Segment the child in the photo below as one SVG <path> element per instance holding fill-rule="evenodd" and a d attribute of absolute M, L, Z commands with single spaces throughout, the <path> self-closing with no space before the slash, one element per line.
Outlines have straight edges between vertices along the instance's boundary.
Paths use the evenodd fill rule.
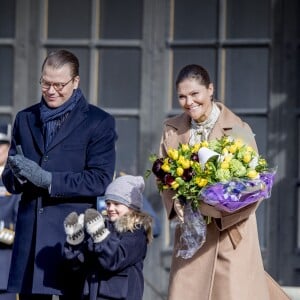
<path fill-rule="evenodd" d="M 82 289 L 82 296 L 77 299 L 101 300 L 102 299 L 117 299 L 138 300 L 142 299 L 144 287 L 143 268 L 143 261 L 146 255 L 147 245 L 152 239 L 152 218 L 147 214 L 141 211 L 143 200 L 144 181 L 143 177 L 139 176 L 124 175 L 114 180 L 107 188 L 104 196 L 107 208 L 107 215 L 108 219 L 104 220 L 101 214 L 96 209 L 87 209 L 84 214 L 79 215 L 73 212 L 66 217 L 64 226 L 67 237 L 64 252 L 67 260 L 74 271 L 78 272 L 80 277 L 83 273 L 85 283 Z"/>

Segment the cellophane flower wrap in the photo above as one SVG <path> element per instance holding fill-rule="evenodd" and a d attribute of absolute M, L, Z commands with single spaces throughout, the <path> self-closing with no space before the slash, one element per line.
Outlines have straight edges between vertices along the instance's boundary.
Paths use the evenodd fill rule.
<path fill-rule="evenodd" d="M 190 258 L 202 246 L 205 241 L 206 229 L 206 224 L 210 222 L 208 217 L 203 222 L 203 217 L 198 209 L 202 201 L 213 206 L 220 211 L 233 212 L 253 203 L 270 197 L 276 171 L 277 170 L 269 168 L 266 159 L 259 155 L 252 147 L 245 143 L 241 139 L 230 136 L 223 136 L 222 138 L 209 141 L 204 141 L 198 144 L 191 146 L 187 144 L 179 144 L 177 149 L 168 148 L 166 157 L 159 157 L 154 154 L 149 157 L 152 162 L 152 169 L 147 171 L 147 177 L 152 173 L 156 176 L 158 191 L 169 190 L 175 191 L 173 199 L 178 199 L 184 206 L 184 221 L 181 225 L 182 229 L 182 233 L 177 250 L 177 256 L 185 258 Z"/>

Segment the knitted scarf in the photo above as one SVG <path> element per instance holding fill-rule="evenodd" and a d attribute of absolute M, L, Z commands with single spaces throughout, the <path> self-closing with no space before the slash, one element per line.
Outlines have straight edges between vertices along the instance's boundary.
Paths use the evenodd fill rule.
<path fill-rule="evenodd" d="M 79 88 L 74 90 L 72 96 L 65 103 L 60 106 L 56 108 L 49 108 L 46 103 L 43 97 L 42 98 L 40 108 L 40 118 L 43 125 L 43 131 L 45 146 L 47 150 L 47 148 L 68 116 L 71 111 L 75 106 L 78 101 L 82 96 L 81 90 Z"/>
<path fill-rule="evenodd" d="M 213 105 L 212 110 L 208 118 L 204 122 L 198 123 L 192 119 L 191 124 L 190 137 L 189 144 L 192 145 L 208 139 L 208 137 L 216 122 L 219 116 L 220 112 L 220 111 L 217 105 L 213 102 Z"/>

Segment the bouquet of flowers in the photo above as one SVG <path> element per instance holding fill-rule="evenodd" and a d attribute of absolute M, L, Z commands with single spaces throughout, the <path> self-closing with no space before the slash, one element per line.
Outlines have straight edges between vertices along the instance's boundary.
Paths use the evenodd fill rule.
<path fill-rule="evenodd" d="M 269 168 L 266 160 L 261 156 L 250 146 L 239 138 L 235 138 L 231 136 L 223 136 L 222 138 L 209 141 L 204 141 L 198 144 L 191 146 L 187 144 L 180 144 L 177 149 L 168 148 L 166 157 L 162 158 L 154 154 L 149 157 L 152 163 L 152 169 L 147 171 L 146 177 L 153 173 L 156 177 L 159 191 L 168 190 L 174 190 L 174 199 L 178 199 L 188 207 L 185 212 L 189 211 L 189 215 L 185 215 L 184 223 L 195 223 L 195 214 L 198 214 L 198 218 L 203 218 L 197 208 L 200 206 L 202 201 L 213 206 L 217 209 L 222 211 L 233 212 L 262 199 L 269 198 L 271 194 L 271 189 L 274 181 L 275 171 Z M 183 229 L 182 240 L 185 250 L 179 249 L 178 254 L 186 259 L 195 253 L 190 248 L 196 249 L 191 244 L 198 244 L 198 248 L 205 242 L 206 226 L 205 222 L 201 222 L 202 231 L 199 228 L 193 231 L 200 232 L 203 237 L 191 240 L 191 227 L 187 231 Z M 183 224 L 184 228 L 186 228 L 187 224 Z"/>

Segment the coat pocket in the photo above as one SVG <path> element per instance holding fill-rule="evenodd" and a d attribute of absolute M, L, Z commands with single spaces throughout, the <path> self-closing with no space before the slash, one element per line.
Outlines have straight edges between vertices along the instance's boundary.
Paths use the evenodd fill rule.
<path fill-rule="evenodd" d="M 85 149 L 86 148 L 86 144 L 82 142 L 83 143 L 78 143 L 66 144 L 62 145 L 62 149 L 66 151 L 75 150 Z"/>

